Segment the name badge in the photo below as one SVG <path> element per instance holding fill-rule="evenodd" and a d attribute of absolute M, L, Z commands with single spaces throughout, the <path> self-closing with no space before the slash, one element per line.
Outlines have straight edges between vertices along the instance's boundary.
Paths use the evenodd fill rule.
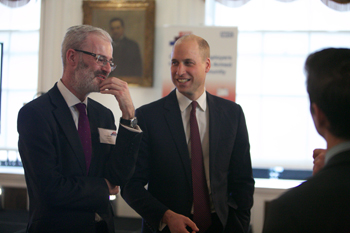
<path fill-rule="evenodd" d="M 102 143 L 114 145 L 116 144 L 117 132 L 114 130 L 106 129 L 102 128 L 98 128 L 100 137 L 100 143 Z"/>

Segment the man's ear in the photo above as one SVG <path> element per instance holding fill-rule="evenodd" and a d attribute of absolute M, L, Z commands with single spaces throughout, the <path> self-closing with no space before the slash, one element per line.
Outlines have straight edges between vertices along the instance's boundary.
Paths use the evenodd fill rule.
<path fill-rule="evenodd" d="M 326 116 L 322 110 L 318 107 L 316 103 L 312 103 L 311 106 L 311 112 L 312 116 L 316 129 L 321 136 L 324 136 L 324 132 L 329 128 L 329 122 Z"/>
<path fill-rule="evenodd" d="M 211 67 L 211 62 L 210 58 L 207 58 L 205 62 L 206 63 L 205 66 L 206 64 L 205 72 L 208 73 Z"/>
<path fill-rule="evenodd" d="M 66 54 L 66 61 L 69 65 L 74 66 L 76 66 L 78 62 L 78 54 L 75 50 L 71 49 L 69 49 Z"/>

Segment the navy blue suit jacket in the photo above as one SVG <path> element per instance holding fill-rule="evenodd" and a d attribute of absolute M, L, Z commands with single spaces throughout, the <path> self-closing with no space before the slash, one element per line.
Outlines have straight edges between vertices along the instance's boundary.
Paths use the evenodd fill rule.
<path fill-rule="evenodd" d="M 56 84 L 51 90 L 22 107 L 18 115 L 19 151 L 23 163 L 30 203 L 29 207 L 30 217 L 27 231 L 32 232 L 94 232 L 94 221 L 96 212 L 107 222 L 110 232 L 114 232 L 113 214 L 109 199 L 109 193 L 105 178 L 115 185 L 123 185 L 132 175 L 142 134 L 129 131 L 123 127 L 119 127 L 116 145 L 101 143 L 98 128 L 117 130 L 116 129 L 112 112 L 92 99 L 88 99 L 88 114 L 90 125 L 93 151 L 91 164 L 88 175 L 85 164 L 85 157 L 78 133 L 70 110 L 58 89 Z"/>
<path fill-rule="evenodd" d="M 140 107 L 136 112 L 140 126 L 144 133 L 134 175 L 122 189 L 122 196 L 131 207 L 143 217 L 143 232 L 156 232 L 165 211 L 169 209 L 175 212 L 190 217 L 193 200 L 190 158 L 178 102 L 175 90 L 167 96 L 150 104 Z M 229 225 L 234 226 L 236 232 L 244 232 L 249 228 L 250 212 L 253 202 L 254 181 L 252 177 L 252 172 L 250 156 L 250 148 L 244 115 L 241 107 L 233 102 L 212 95 L 207 92 L 207 101 L 209 109 L 210 173 L 210 183 L 215 210 L 224 226 Z M 143 187 L 148 183 L 148 191 Z"/>
<path fill-rule="evenodd" d="M 263 231 L 265 233 L 296 233 L 311 233 L 315 232 L 320 233 L 346 233 L 350 232 L 350 200 L 349 196 L 350 192 L 350 151 L 345 151 L 334 156 L 328 162 L 320 171 L 299 186 L 288 191 L 277 199 L 272 201 L 268 206 Z"/>

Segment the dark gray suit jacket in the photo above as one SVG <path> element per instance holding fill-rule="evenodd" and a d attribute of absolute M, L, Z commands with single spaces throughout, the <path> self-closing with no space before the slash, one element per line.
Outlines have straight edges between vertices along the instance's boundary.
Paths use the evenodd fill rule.
<path fill-rule="evenodd" d="M 122 189 L 122 195 L 128 204 L 142 216 L 144 221 L 143 232 L 156 232 L 163 215 L 168 208 L 175 212 L 190 217 L 193 199 L 190 158 L 178 102 L 175 90 L 167 96 L 157 101 L 139 108 L 136 112 L 140 126 L 144 133 L 134 175 Z M 254 181 L 252 177 L 252 172 L 249 148 L 250 148 L 244 115 L 241 107 L 233 102 L 212 95 L 207 92 L 207 102 L 209 107 L 210 177 L 212 196 L 216 212 L 224 226 L 230 225 L 235 227 L 236 232 L 244 232 L 249 228 L 250 212 L 253 202 Z M 148 183 L 148 191 L 143 187 Z"/>
<path fill-rule="evenodd" d="M 277 199 L 273 201 L 269 204 L 263 230 L 264 233 L 296 233 L 341 233 L 350 232 L 350 150 L 336 155 L 329 160 L 325 167 L 312 177 L 297 187 L 290 190 Z"/>
<path fill-rule="evenodd" d="M 109 199 L 108 187 L 104 179 L 105 177 L 113 184 L 122 186 L 133 173 L 140 141 L 141 141 L 141 133 L 135 133 L 128 130 L 123 127 L 119 127 L 116 145 L 101 143 L 98 128 L 110 129 L 115 130 L 114 118 L 112 112 L 100 104 L 91 99 L 88 100 L 88 114 L 90 125 L 93 151 L 91 164 L 88 175 L 86 174 L 85 157 L 78 133 L 68 106 L 56 85 L 44 95 L 23 106 L 18 115 L 19 150 L 24 168 L 30 203 L 29 209 L 30 217 L 27 231 L 32 232 L 94 232 L 94 221 L 96 212 L 107 222 L 110 232 L 114 232 L 113 214 Z"/>

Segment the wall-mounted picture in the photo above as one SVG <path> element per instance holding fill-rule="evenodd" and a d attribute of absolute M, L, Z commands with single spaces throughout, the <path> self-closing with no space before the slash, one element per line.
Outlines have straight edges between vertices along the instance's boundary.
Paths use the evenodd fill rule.
<path fill-rule="evenodd" d="M 110 33 L 113 40 L 113 60 L 117 67 L 109 76 L 122 79 L 132 86 L 150 87 L 153 83 L 153 68 L 154 46 L 155 10 L 155 0 L 134 1 L 130 0 L 114 0 L 112 1 L 83 1 L 83 6 L 84 16 L 83 23 L 102 28 Z"/>

